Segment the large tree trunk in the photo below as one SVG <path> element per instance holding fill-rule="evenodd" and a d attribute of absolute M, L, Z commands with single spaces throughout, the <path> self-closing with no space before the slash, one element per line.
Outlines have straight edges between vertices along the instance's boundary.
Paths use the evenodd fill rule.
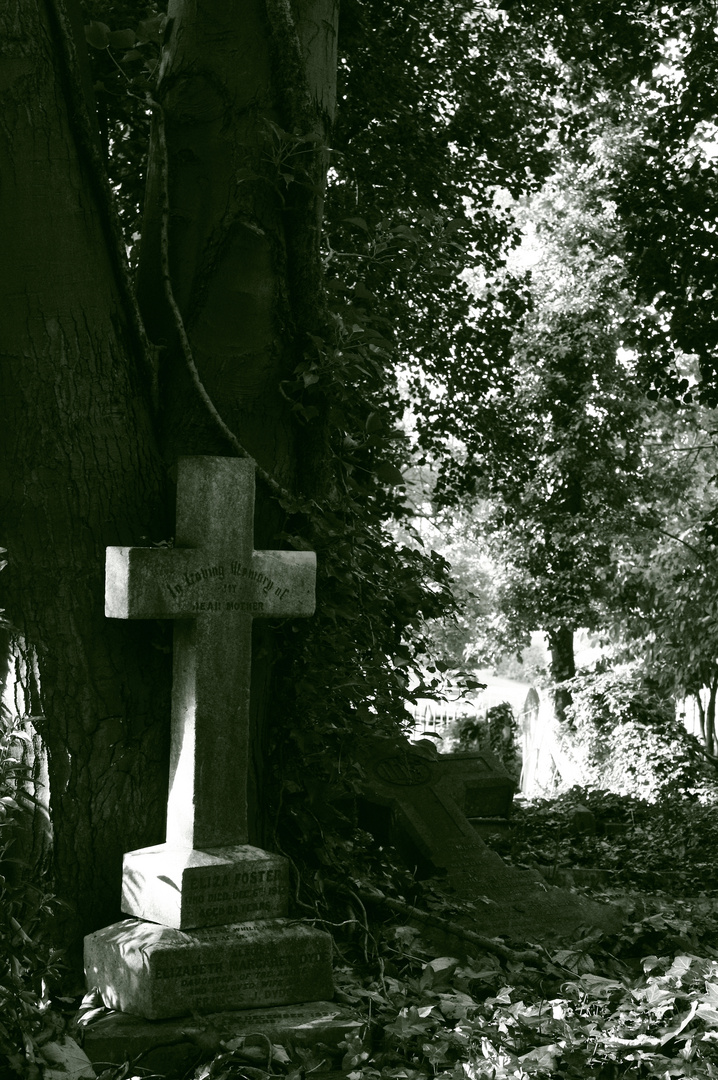
<path fill-rule="evenodd" d="M 323 333 L 319 247 L 327 139 L 335 104 L 337 0 L 245 0 L 240 12 L 225 0 L 170 0 L 167 39 L 157 91 L 139 277 L 139 298 L 150 336 L 163 350 L 160 376 L 163 455 L 169 469 L 180 454 L 238 454 L 245 450 L 288 491 L 315 493 L 321 447 L 321 423 L 302 428 L 281 384 L 291 382 L 313 335 Z M 256 627 L 253 655 L 252 704 L 255 776 L 250 778 L 250 827 L 254 842 L 267 843 L 261 775 L 271 702 L 273 650 L 271 629 Z M 265 485 L 258 488 L 255 546 L 278 547 L 287 516 Z M 178 311 L 188 336 L 184 342 Z"/>
<path fill-rule="evenodd" d="M 716 736 L 716 706 L 718 694 L 718 670 L 714 675 L 708 687 L 709 691 L 709 695 L 705 714 L 704 739 L 706 750 L 711 754 L 715 754 Z"/>
<path fill-rule="evenodd" d="M 132 626 L 106 620 L 103 611 L 104 551 L 107 544 L 125 544 L 162 536 L 163 475 L 153 441 L 142 342 L 128 299 L 88 125 L 82 122 L 84 102 L 62 5 L 34 0 L 8 0 L 0 6 L 0 111 L 0 231 L 4 253 L 0 263 L 0 338 L 3 413 L 0 425 L 0 543 L 8 549 L 9 566 L 0 575 L 4 605 L 11 620 L 22 685 L 14 689 L 21 712 L 31 715 L 48 752 L 56 891 L 73 906 L 63 936 L 77 946 L 85 933 L 118 917 L 122 851 L 162 839 L 166 789 L 169 700 L 164 628 L 152 624 Z"/>
<path fill-rule="evenodd" d="M 563 683 L 574 677 L 576 673 L 574 647 L 574 631 L 570 628 L 563 625 L 547 632 L 548 643 L 551 655 L 551 666 L 552 698 L 557 719 L 563 723 L 566 718 L 566 710 L 573 700 L 570 691 Z"/>

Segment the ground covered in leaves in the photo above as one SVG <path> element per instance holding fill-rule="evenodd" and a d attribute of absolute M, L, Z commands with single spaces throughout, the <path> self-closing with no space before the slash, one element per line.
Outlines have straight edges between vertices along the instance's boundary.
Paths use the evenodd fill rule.
<path fill-rule="evenodd" d="M 374 939 L 375 966 L 347 965 L 338 971 L 339 995 L 372 1016 L 372 1051 L 347 1056 L 343 1065 L 352 1079 L 393 1077 L 411 1080 L 439 1075 L 472 1080 L 536 1077 L 718 1077 L 718 876 L 715 855 L 718 837 L 718 798 L 712 789 L 680 794 L 670 792 L 655 804 L 606 792 L 571 791 L 557 799 L 517 805 L 511 832 L 489 839 L 505 859 L 519 866 L 539 866 L 559 883 L 574 879 L 588 883 L 578 887 L 592 897 L 619 904 L 626 915 L 622 932 L 609 936 L 588 928 L 578 939 L 547 950 L 539 946 L 503 957 L 454 939 L 454 948 L 437 957 L 436 941 L 426 942 L 421 925 L 385 923 Z M 452 915 L 450 899 L 442 914 Z"/>
<path fill-rule="evenodd" d="M 590 883 L 575 886 L 593 897 L 620 904 L 626 916 L 622 932 L 606 936 L 589 927 L 574 940 L 547 947 L 535 942 L 481 942 L 474 932 L 479 908 L 453 900 L 436 879 L 417 885 L 394 865 L 389 851 L 357 874 L 328 890 L 315 918 L 334 934 L 337 999 L 364 1017 L 364 1036 L 356 1035 L 334 1052 L 279 1046 L 260 1052 L 236 1040 L 200 1057 L 184 1075 L 202 1080 L 264 1080 L 273 1073 L 295 1080 L 330 1074 L 356 1080 L 485 1080 L 511 1078 L 718 1077 L 718 880 L 714 859 L 718 828 L 718 798 L 708 790 L 651 804 L 607 793 L 574 791 L 555 800 L 517 805 L 512 830 L 489 840 L 515 865 L 538 866 L 558 881 L 586 870 Z M 39 1077 L 42 1073 L 33 1062 L 33 1046 L 58 1033 L 58 1008 L 49 1000 L 32 1009 L 26 1001 L 25 1048 L 16 1054 L 1 1075 Z M 139 1060 L 103 1072 L 104 1080 L 150 1076 Z M 438 920 L 449 919 L 469 930 L 468 936 L 445 932 Z M 402 902 L 429 916 L 429 921 L 400 910 Z M 72 1010 L 65 1002 L 67 1028 Z"/>

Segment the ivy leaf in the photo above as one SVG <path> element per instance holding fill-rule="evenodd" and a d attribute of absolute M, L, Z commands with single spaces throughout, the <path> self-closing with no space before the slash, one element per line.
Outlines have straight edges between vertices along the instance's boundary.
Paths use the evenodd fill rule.
<path fill-rule="evenodd" d="M 109 26 L 101 22 L 93 20 L 84 27 L 86 42 L 97 50 L 102 50 L 107 49 L 110 43 L 111 32 Z"/>
<path fill-rule="evenodd" d="M 456 957 L 443 956 L 432 960 L 424 967 L 419 984 L 421 989 L 431 989 L 447 983 L 460 963 Z"/>
<path fill-rule="evenodd" d="M 135 31 L 129 27 L 128 29 L 113 31 L 109 33 L 109 45 L 112 49 L 119 50 L 126 50 L 130 49 L 135 45 L 137 38 Z"/>
<path fill-rule="evenodd" d="M 556 1044 L 537 1047 L 520 1057 L 519 1060 L 523 1066 L 534 1065 L 539 1069 L 548 1071 L 550 1073 L 555 1073 L 558 1058 L 561 1052 L 561 1048 Z"/>
<path fill-rule="evenodd" d="M 163 14 L 152 18 L 140 21 L 138 25 L 138 40 L 142 43 L 152 42 L 156 44 L 161 44 L 164 27 L 167 17 Z"/>
<path fill-rule="evenodd" d="M 377 468 L 376 473 L 378 479 L 384 483 L 394 486 L 405 486 L 406 482 L 400 470 L 394 465 L 385 461 Z"/>

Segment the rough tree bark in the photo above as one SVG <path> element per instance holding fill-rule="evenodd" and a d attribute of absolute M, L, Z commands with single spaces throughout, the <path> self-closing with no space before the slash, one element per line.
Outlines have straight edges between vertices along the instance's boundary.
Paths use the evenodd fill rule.
<path fill-rule="evenodd" d="M 81 934 L 118 916 L 122 850 L 161 838 L 166 785 L 167 701 L 163 631 L 148 625 L 130 637 L 103 617 L 104 548 L 162 534 L 162 472 L 152 432 L 145 353 L 128 295 L 88 126 L 82 122 L 81 77 L 67 66 L 76 62 L 64 9 L 35 0 L 9 0 L 0 7 L 0 115 L 0 232 L 4 249 L 0 265 L 0 348 L 2 359 L 3 418 L 0 427 L 0 516 L 9 565 L 0 577 L 6 610 L 14 628 L 14 657 L 9 669 L 19 674 L 20 710 L 31 717 L 47 749 L 56 892 L 73 907 L 63 936 L 77 947 Z"/>
<path fill-rule="evenodd" d="M 705 747 L 709 754 L 715 754 L 716 738 L 716 705 L 718 694 L 718 670 L 713 676 L 708 686 L 709 694 L 705 712 L 704 729 L 704 735 Z"/>
<path fill-rule="evenodd" d="M 561 684 L 574 677 L 576 673 L 574 647 L 574 631 L 566 625 L 562 625 L 547 632 L 548 643 L 551 655 L 551 666 L 552 698 L 557 719 L 563 723 L 566 718 L 566 709 L 572 702 L 571 692 Z"/>

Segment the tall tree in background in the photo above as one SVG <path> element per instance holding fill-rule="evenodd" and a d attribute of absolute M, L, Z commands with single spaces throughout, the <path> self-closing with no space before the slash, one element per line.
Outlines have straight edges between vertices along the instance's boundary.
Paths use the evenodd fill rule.
<path fill-rule="evenodd" d="M 602 199 L 589 169 L 575 173 L 566 169 L 554 177 L 528 211 L 540 256 L 531 271 L 531 308 L 513 339 L 514 384 L 502 404 L 512 430 L 505 449 L 485 459 L 482 491 L 496 502 L 487 524 L 489 543 L 504 568 L 501 604 L 512 626 L 521 631 L 543 630 L 551 653 L 551 675 L 556 686 L 557 711 L 561 717 L 567 700 L 559 685 L 575 675 L 574 631 L 599 627 L 615 574 L 614 553 L 617 536 L 633 536 L 642 523 L 637 507 L 645 499 L 649 482 L 639 450 L 645 429 L 646 400 L 636 382 L 635 361 L 622 347 L 622 326 L 632 307 L 621 285 L 622 251 L 613 207 Z"/>

